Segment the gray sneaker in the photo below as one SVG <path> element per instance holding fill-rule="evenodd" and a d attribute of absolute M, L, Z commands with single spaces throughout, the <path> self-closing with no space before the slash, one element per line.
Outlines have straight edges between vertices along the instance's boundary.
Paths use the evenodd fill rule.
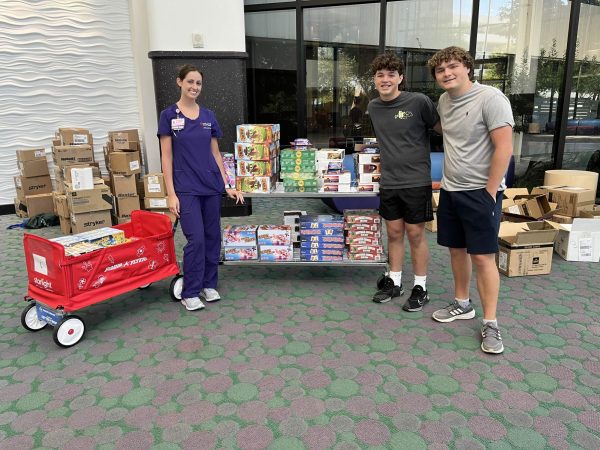
<path fill-rule="evenodd" d="M 456 300 L 445 308 L 437 310 L 431 315 L 433 319 L 439 322 L 451 322 L 458 319 L 471 319 L 475 317 L 475 311 L 470 301 L 468 308 L 463 308 Z"/>
<path fill-rule="evenodd" d="M 188 311 L 191 311 L 204 308 L 205 306 L 202 302 L 199 297 L 194 297 L 190 298 L 182 298 L 181 303 L 185 306 Z"/>
<path fill-rule="evenodd" d="M 482 339 L 481 348 L 484 352 L 488 353 L 499 354 L 503 352 L 504 348 L 501 335 L 499 329 L 493 323 L 487 323 L 482 325 L 481 331 Z"/>

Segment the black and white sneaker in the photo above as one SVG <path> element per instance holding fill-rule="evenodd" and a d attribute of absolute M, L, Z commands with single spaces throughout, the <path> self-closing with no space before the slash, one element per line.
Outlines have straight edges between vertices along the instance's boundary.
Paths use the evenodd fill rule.
<path fill-rule="evenodd" d="M 373 297 L 372 301 L 376 303 L 386 303 L 393 299 L 392 298 L 401 296 L 404 293 L 402 285 L 399 286 L 395 285 L 393 280 L 390 277 L 386 276 L 380 283 L 381 289 L 377 291 Z"/>
<path fill-rule="evenodd" d="M 428 291 L 424 290 L 422 286 L 417 285 L 412 289 L 412 293 L 401 309 L 408 312 L 414 312 L 421 311 L 423 306 L 429 301 Z"/>

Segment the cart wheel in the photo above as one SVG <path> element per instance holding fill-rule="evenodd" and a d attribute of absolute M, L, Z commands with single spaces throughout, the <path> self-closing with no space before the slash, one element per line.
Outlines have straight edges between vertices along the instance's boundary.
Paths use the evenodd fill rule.
<path fill-rule="evenodd" d="M 149 284 L 145 284 L 138 287 L 139 290 L 143 290 L 148 288 L 153 283 L 147 283 Z"/>
<path fill-rule="evenodd" d="M 53 338 L 56 344 L 62 347 L 68 348 L 78 343 L 82 339 L 85 332 L 85 325 L 82 319 L 75 315 L 67 315 L 58 323 L 54 329 Z"/>
<path fill-rule="evenodd" d="M 377 289 L 382 289 L 384 286 L 384 279 L 390 275 L 386 272 L 381 275 L 380 276 L 377 281 Z"/>
<path fill-rule="evenodd" d="M 26 307 L 23 311 L 21 315 L 21 322 L 23 327 L 29 331 L 34 332 L 38 331 L 46 327 L 48 323 L 39 319 L 37 314 L 36 303 L 35 301 L 31 301 Z"/>
<path fill-rule="evenodd" d="M 183 275 L 176 275 L 171 282 L 170 286 L 169 291 L 172 301 L 177 302 L 181 300 L 182 296 L 181 296 L 183 289 Z"/>

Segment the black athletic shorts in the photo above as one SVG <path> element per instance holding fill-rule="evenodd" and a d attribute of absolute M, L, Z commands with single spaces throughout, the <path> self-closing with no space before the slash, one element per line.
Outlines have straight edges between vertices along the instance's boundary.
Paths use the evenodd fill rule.
<path fill-rule="evenodd" d="M 433 220 L 432 199 L 432 188 L 430 184 L 429 186 L 416 187 L 401 189 L 380 189 L 380 214 L 384 219 L 389 221 L 401 219 L 410 224 L 417 224 L 427 222 Z"/>
<path fill-rule="evenodd" d="M 452 248 L 466 248 L 469 254 L 492 254 L 498 252 L 498 235 L 501 213 L 502 191 L 498 191 L 495 202 L 485 188 L 468 191 L 450 191 L 440 190 L 440 200 L 437 212 L 438 224 L 437 241 L 439 245 Z"/>

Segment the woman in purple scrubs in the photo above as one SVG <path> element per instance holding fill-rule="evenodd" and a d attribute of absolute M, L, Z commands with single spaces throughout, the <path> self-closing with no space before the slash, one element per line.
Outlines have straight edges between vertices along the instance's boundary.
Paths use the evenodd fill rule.
<path fill-rule="evenodd" d="M 184 272 L 182 302 L 188 311 L 205 308 L 201 298 L 209 302 L 219 300 L 221 295 L 216 291 L 221 242 L 220 218 L 222 193 L 226 191 L 227 195 L 243 203 L 243 195 L 228 184 L 217 140 L 222 133 L 214 113 L 198 104 L 197 100 L 202 89 L 203 75 L 199 69 L 189 64 L 181 67 L 176 81 L 181 90 L 180 100 L 162 111 L 159 119 L 158 132 L 162 154 L 161 161 L 168 197 L 168 206 L 171 212 L 180 218 L 181 228 L 187 240 L 184 250 Z"/>

